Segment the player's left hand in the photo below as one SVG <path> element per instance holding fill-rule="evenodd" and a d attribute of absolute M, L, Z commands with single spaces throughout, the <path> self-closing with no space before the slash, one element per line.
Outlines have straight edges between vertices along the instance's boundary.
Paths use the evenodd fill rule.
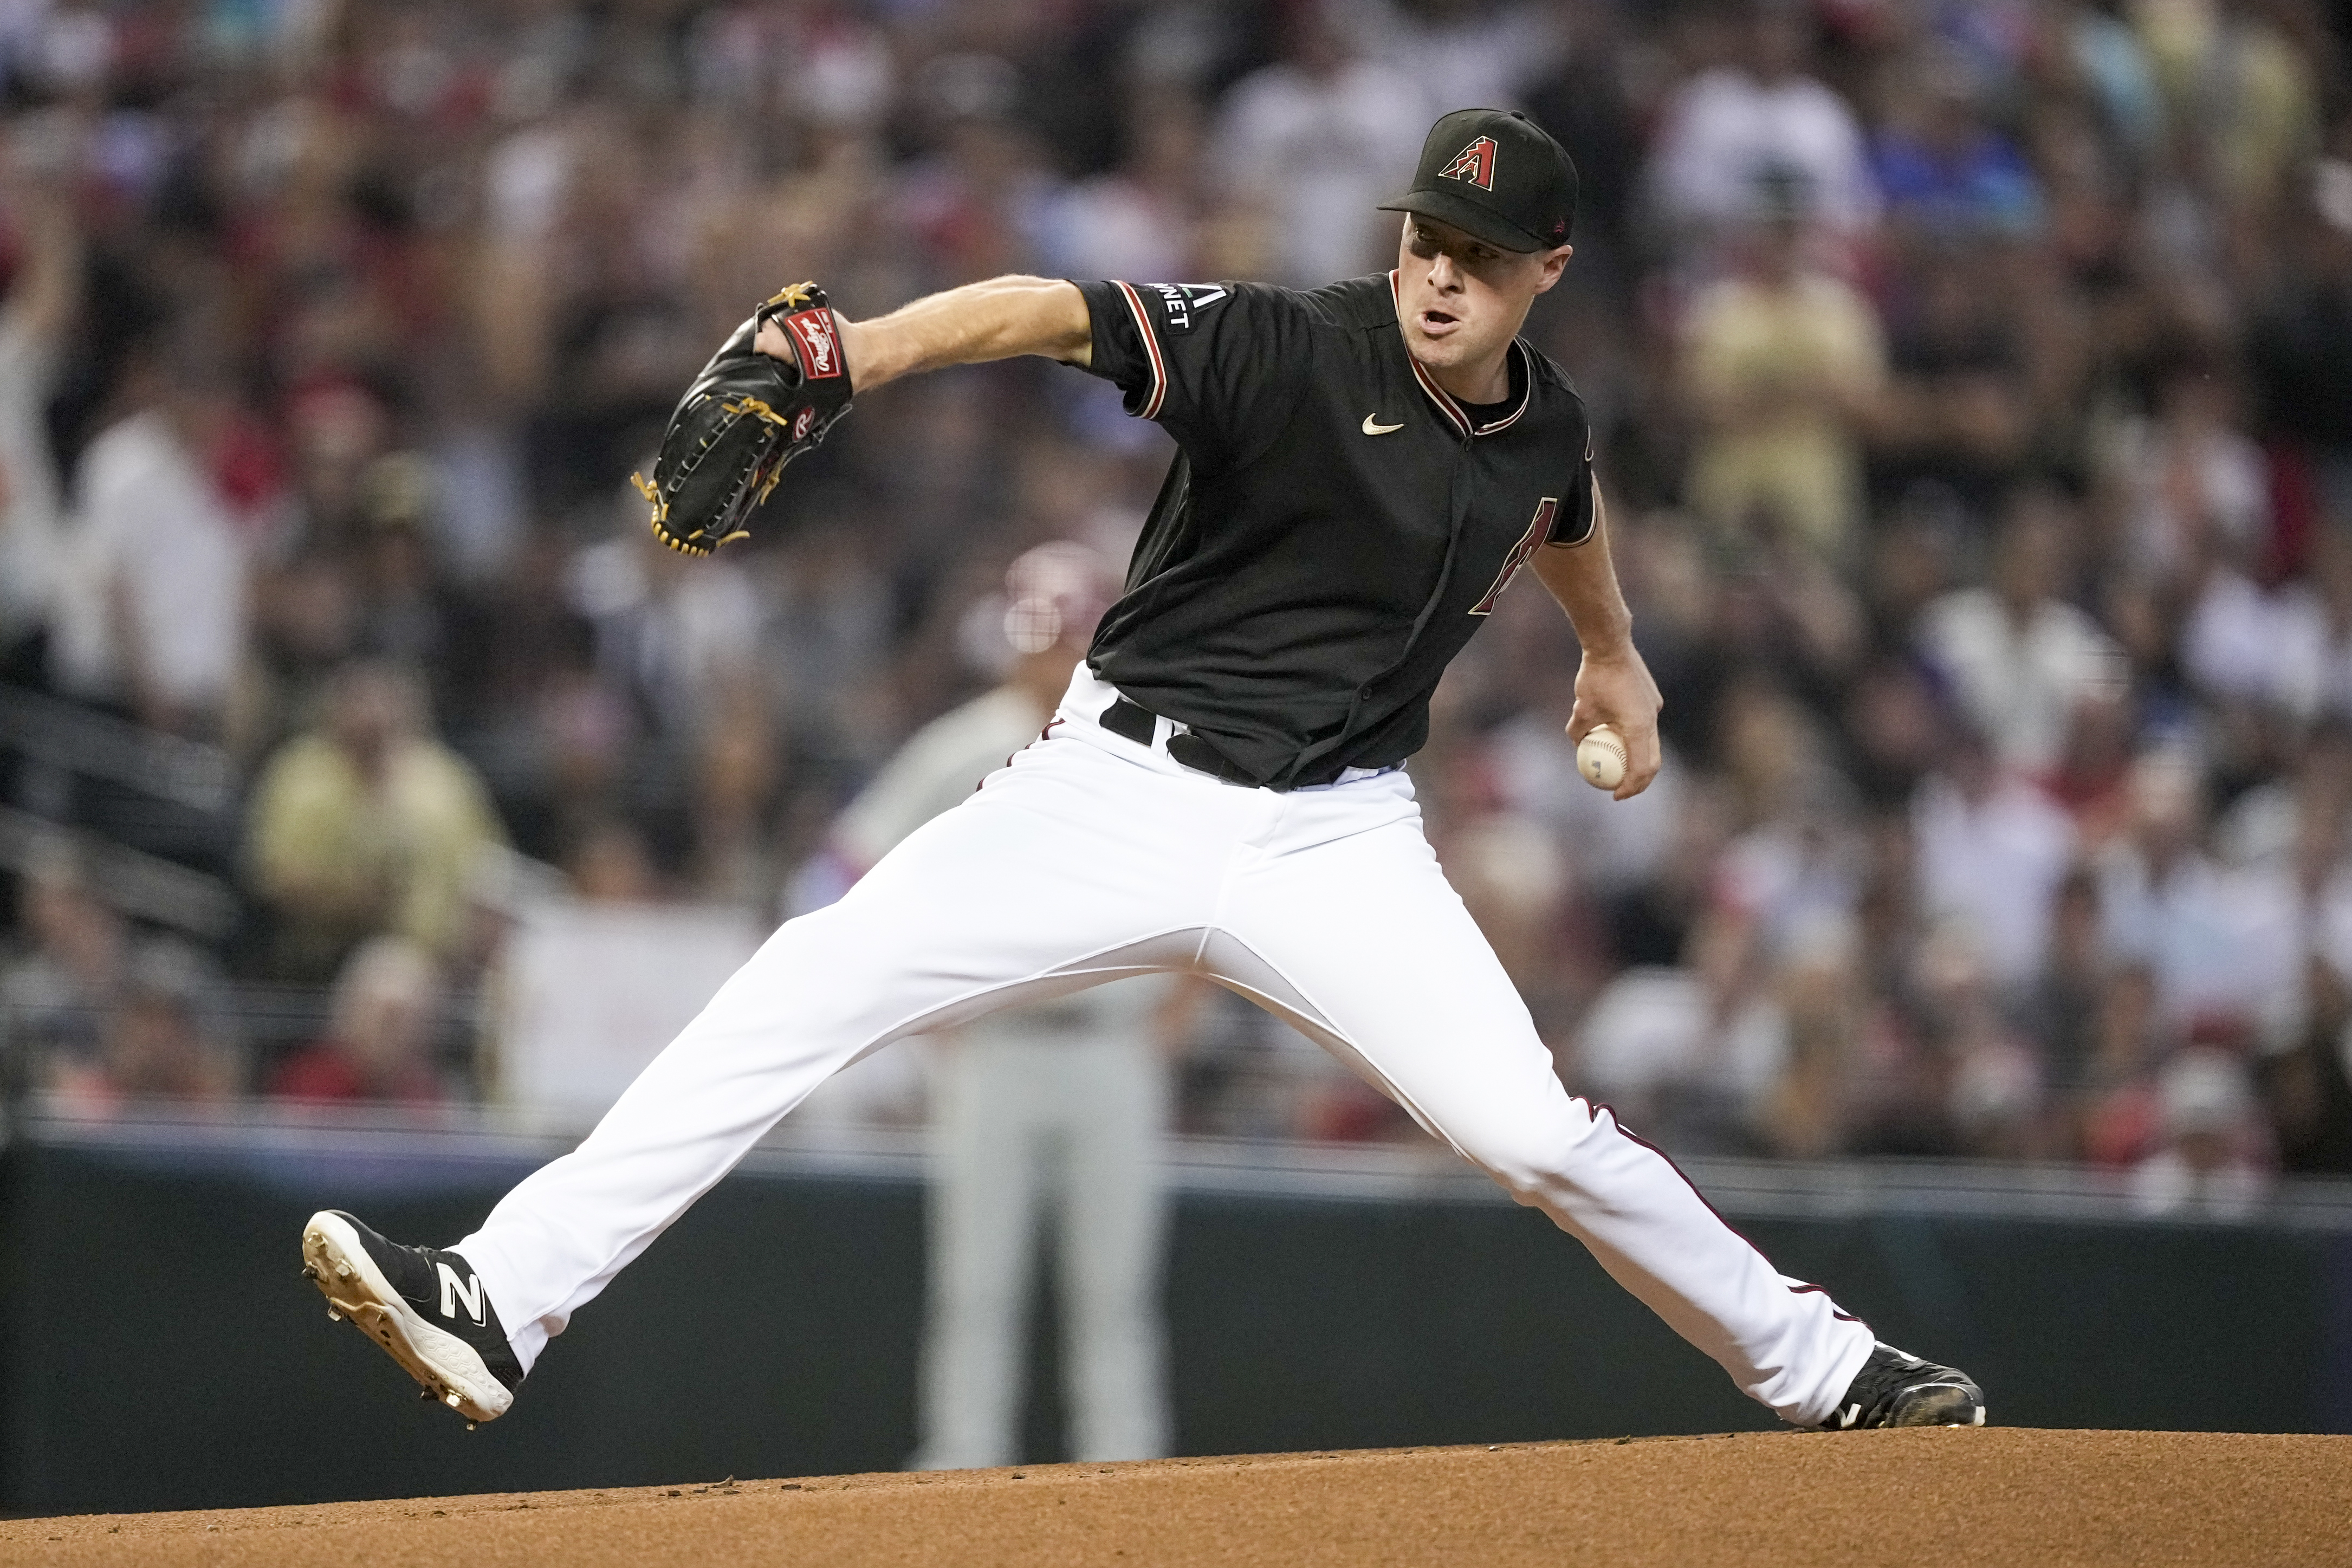
<path fill-rule="evenodd" d="M 746 534 L 745 521 L 774 488 L 786 463 L 817 445 L 850 405 L 852 389 L 837 321 L 822 289 L 811 283 L 789 287 L 769 299 L 728 339 L 689 386 L 667 422 L 650 478 L 631 477 L 651 505 L 650 524 L 656 537 L 675 551 L 700 556 Z"/>
<path fill-rule="evenodd" d="M 1599 656 L 1588 652 L 1581 660 L 1575 685 L 1576 698 L 1567 730 L 1571 743 L 1580 742 L 1586 733 L 1599 724 L 1608 723 L 1626 743 L 1628 757 L 1626 773 L 1612 797 L 1622 801 L 1641 793 L 1654 778 L 1662 763 L 1657 718 L 1662 703 L 1661 692 L 1640 656 L 1629 644 L 1622 653 Z"/>

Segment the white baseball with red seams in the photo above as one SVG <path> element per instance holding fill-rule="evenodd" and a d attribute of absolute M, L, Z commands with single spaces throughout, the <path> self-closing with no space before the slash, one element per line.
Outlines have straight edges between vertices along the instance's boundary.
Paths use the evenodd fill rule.
<path fill-rule="evenodd" d="M 1613 791 L 1622 784 L 1628 767 L 1629 754 L 1625 742 L 1613 728 L 1604 723 L 1591 728 L 1576 747 L 1576 763 L 1580 774 L 1596 788 Z"/>
<path fill-rule="evenodd" d="M 896 1038 L 1140 972 L 1185 971 L 1206 975 L 1280 1014 L 1399 1102 L 1421 1125 L 1587 1246 L 1609 1273 L 1762 1403 L 1801 1426 L 1824 1422 L 1872 1351 L 1873 1334 L 1816 1287 L 1783 1277 L 1714 1213 L 1664 1156 L 1565 1089 L 1517 993 L 1433 858 L 1407 774 L 1393 769 L 1286 793 L 1227 784 L 1172 761 L 1163 718 L 1150 748 L 1105 731 L 1096 721 L 1118 694 L 1081 666 L 1049 731 L 961 805 L 917 830 L 835 904 L 784 924 L 637 1079 L 580 1148 L 521 1182 L 457 1249 L 476 1267 L 525 1367 L 588 1301 L 825 1078 Z"/>

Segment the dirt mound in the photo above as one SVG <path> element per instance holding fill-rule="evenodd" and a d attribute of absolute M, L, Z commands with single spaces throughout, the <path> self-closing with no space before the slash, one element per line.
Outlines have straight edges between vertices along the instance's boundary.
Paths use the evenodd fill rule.
<path fill-rule="evenodd" d="M 2352 1564 L 2352 1437 L 1989 1429 L 1819 1435 L 1798 1433 L 1213 1458 L 969 1472 L 682 1484 L 677 1487 L 0 1522 L 0 1561 L 85 1564 L 400 1564 L 404 1568 L 694 1564 L 955 1565 L 1338 1565 L 1609 1563 L 1613 1568 L 1964 1563 L 2033 1564 Z"/>

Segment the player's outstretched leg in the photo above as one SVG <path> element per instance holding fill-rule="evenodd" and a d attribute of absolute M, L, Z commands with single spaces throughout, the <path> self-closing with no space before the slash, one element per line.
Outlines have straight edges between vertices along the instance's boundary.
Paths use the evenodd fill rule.
<path fill-rule="evenodd" d="M 1869 1330 L 1816 1285 L 1782 1276 L 1711 1208 L 1662 1152 L 1620 1127 L 1612 1111 L 1569 1096 L 1509 978 L 1437 867 L 1402 774 L 1295 795 L 1279 832 L 1230 894 L 1208 955 L 1224 979 L 1256 991 L 1404 1107 L 1423 1127 L 1586 1245 L 1606 1270 L 1687 1340 L 1719 1363 L 1742 1390 L 1799 1426 L 1982 1423 L 1982 1394 L 1964 1376 L 1880 1348 Z"/>
<path fill-rule="evenodd" d="M 480 1421 L 499 1414 L 551 1336 L 733 1166 L 774 1123 L 833 1073 L 891 1040 L 962 1021 L 1013 1001 L 1066 993 L 1189 958 L 1215 905 L 1223 859 L 1208 847 L 1232 844 L 1251 795 L 1061 736 L 1029 749 L 970 800 L 917 830 L 837 903 L 782 928 L 643 1072 L 578 1149 L 526 1177 L 453 1252 L 415 1251 L 430 1270 L 462 1268 L 467 1309 L 482 1302 L 484 1323 L 461 1326 L 392 1243 L 373 1249 L 356 1227 L 331 1263 L 375 1259 L 362 1308 L 370 1335 L 432 1390 Z M 509 1348 L 513 1375 L 497 1370 L 500 1340 Z M 331 1266 L 321 1288 L 349 1284 Z M 470 1344 L 478 1370 L 449 1346 Z"/>

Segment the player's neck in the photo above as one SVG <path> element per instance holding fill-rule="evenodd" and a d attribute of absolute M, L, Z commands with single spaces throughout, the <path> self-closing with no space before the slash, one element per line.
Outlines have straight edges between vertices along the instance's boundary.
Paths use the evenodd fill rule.
<path fill-rule="evenodd" d="M 1444 367 L 1423 365 L 1433 381 L 1456 400 L 1472 405 L 1491 405 L 1504 402 L 1510 395 L 1511 385 L 1509 354 L 1510 340 L 1507 340 L 1491 354 L 1474 362 Z"/>

